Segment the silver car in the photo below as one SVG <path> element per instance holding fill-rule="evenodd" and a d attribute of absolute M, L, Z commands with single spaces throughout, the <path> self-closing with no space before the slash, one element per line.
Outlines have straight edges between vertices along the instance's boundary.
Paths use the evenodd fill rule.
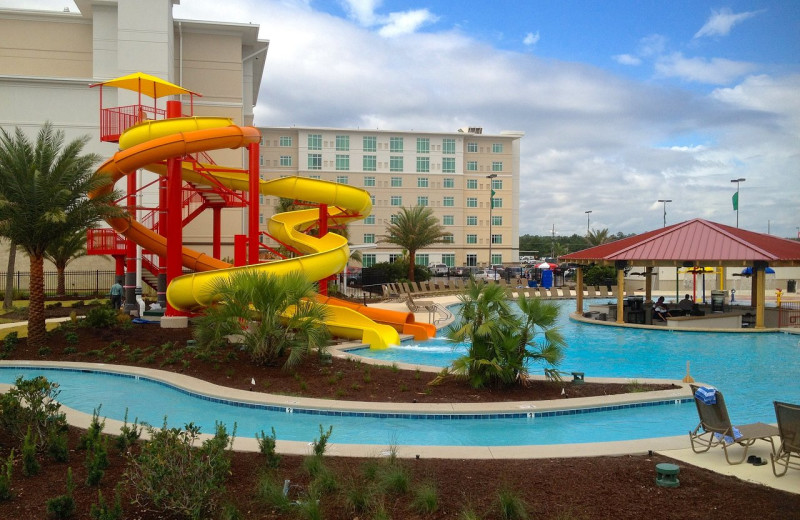
<path fill-rule="evenodd" d="M 491 281 L 497 281 L 502 278 L 500 273 L 496 271 L 492 270 L 479 270 L 473 275 L 476 280 Z"/>

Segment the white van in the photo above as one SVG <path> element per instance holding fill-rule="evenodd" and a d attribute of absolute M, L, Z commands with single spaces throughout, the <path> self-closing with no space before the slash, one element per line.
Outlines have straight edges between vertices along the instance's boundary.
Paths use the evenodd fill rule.
<path fill-rule="evenodd" d="M 449 269 L 447 265 L 442 263 L 432 263 L 428 266 L 432 274 L 436 276 L 446 276 L 448 273 L 448 269 Z"/>

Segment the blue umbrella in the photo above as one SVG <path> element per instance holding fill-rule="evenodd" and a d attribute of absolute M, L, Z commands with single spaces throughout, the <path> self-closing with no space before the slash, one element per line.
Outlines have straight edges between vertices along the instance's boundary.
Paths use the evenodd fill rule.
<path fill-rule="evenodd" d="M 752 269 L 751 267 L 747 267 L 742 270 L 741 275 L 750 276 L 752 275 Z M 767 274 L 773 274 L 776 272 L 770 267 L 766 267 L 765 272 Z"/>

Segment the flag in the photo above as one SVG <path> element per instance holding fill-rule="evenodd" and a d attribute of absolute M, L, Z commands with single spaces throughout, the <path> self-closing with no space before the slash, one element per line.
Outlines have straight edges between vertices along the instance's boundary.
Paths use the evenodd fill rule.
<path fill-rule="evenodd" d="M 490 201 L 492 210 L 494 207 L 494 196 L 496 193 L 497 192 L 493 189 L 491 189 L 491 194 Z"/>
<path fill-rule="evenodd" d="M 736 211 L 738 211 L 738 197 L 739 193 L 737 190 L 732 197 L 733 210 Z"/>

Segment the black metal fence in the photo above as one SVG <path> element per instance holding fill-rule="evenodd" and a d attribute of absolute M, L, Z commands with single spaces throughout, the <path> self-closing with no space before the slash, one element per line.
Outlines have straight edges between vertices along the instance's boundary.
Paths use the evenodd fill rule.
<path fill-rule="evenodd" d="M 96 270 L 92 271 L 65 271 L 65 291 L 67 295 L 107 295 L 115 278 L 115 270 Z M 30 272 L 15 271 L 14 276 L 14 288 L 15 294 L 28 294 L 30 285 Z M 56 295 L 58 279 L 56 271 L 44 271 L 44 279 L 45 295 Z M 0 292 L 4 291 L 6 272 L 0 272 Z"/>

